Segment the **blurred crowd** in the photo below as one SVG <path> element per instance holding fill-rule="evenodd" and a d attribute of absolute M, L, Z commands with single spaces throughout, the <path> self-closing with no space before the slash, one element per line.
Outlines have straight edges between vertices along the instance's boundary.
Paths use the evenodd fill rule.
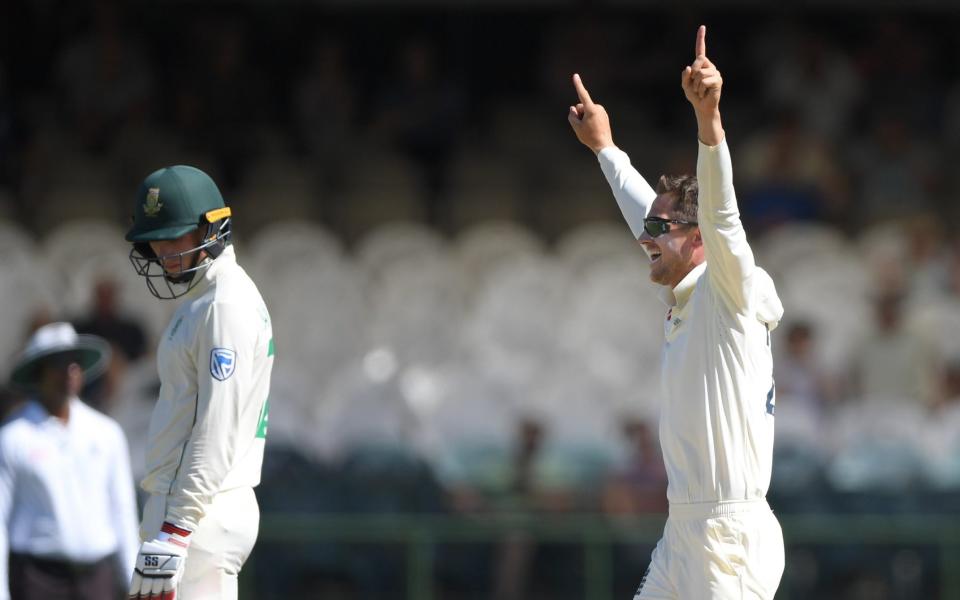
<path fill-rule="evenodd" d="M 530 12 L 322 10 L 310 6 L 247 4 L 226 11 L 203 2 L 189 4 L 188 19 L 159 5 L 100 1 L 15 3 L 4 26 L 5 59 L 0 65 L 0 204 L 5 214 L 39 233 L 78 215 L 126 219 L 131 189 L 154 167 L 173 162 L 193 163 L 212 173 L 251 228 L 284 217 L 319 219 L 351 240 L 376 223 L 401 218 L 425 221 L 449 233 L 486 217 L 519 220 L 551 239 L 582 220 L 614 216 L 607 203 L 596 202 L 601 188 L 587 157 L 568 132 L 562 117 L 574 97 L 569 74 L 577 70 L 611 112 L 616 139 L 648 173 L 688 171 L 692 166 L 691 120 L 676 83 L 691 19 L 682 13 L 596 11 L 589 17 L 556 9 Z M 755 234 L 793 219 L 828 222 L 851 234 L 876 221 L 931 213 L 940 224 L 958 218 L 950 197 L 958 185 L 945 160 L 960 142 L 960 94 L 937 60 L 957 54 L 947 20 L 930 13 L 911 16 L 874 14 L 864 21 L 842 13 L 798 14 L 788 19 L 761 13 L 716 15 L 716 55 L 725 72 L 724 113 L 736 162 L 742 208 Z"/>
<path fill-rule="evenodd" d="M 85 399 L 121 422 L 130 441 L 134 470 L 142 469 L 144 436 L 157 388 L 153 351 L 173 307 L 153 300 L 129 264 L 122 236 L 136 184 L 153 169 L 171 163 L 195 164 L 214 175 L 234 208 L 237 255 L 259 286 L 273 315 L 277 354 L 261 503 L 265 511 L 484 513 L 502 511 L 658 513 L 667 509 L 657 433 L 659 324 L 664 312 L 592 155 L 577 144 L 565 121 L 574 70 L 611 114 L 615 139 L 646 176 L 693 170 L 695 128 L 677 81 L 694 28 L 686 14 L 540 11 L 321 11 L 317 6 L 248 4 L 225 13 L 215 5 L 186 3 L 189 19 L 159 3 L 100 2 L 17 2 L 1 29 L 6 47 L 0 67 L 0 358 L 6 366 L 31 330 L 60 317 L 113 343 L 113 365 L 85 391 Z M 779 512 L 955 511 L 960 487 L 960 246 L 954 237 L 958 184 L 948 159 L 960 144 L 960 91 L 950 57 L 957 55 L 953 15 L 797 15 L 789 20 L 762 13 L 709 18 L 713 57 L 725 75 L 724 108 L 742 212 L 759 263 L 774 276 L 787 313 L 775 335 L 778 437 L 771 500 Z M 507 540 L 482 576 L 497 598 L 532 597 L 540 562 L 529 539 Z M 800 597 L 825 597 L 815 578 L 800 586 Z M 397 573 L 356 576 L 373 587 Z"/>
<path fill-rule="evenodd" d="M 259 285 L 271 310 L 277 344 L 264 483 L 257 491 L 265 513 L 341 513 L 483 515 L 509 513 L 638 515 L 664 513 L 666 483 L 657 440 L 660 322 L 666 312 L 646 278 L 645 259 L 620 223 L 591 223 L 572 229 L 548 246 L 536 232 L 509 221 L 479 223 L 450 238 L 419 222 L 396 222 L 372 228 L 348 250 L 339 236 L 313 222 L 277 222 L 236 243 L 238 257 Z M 771 500 L 780 514 L 953 512 L 960 494 L 960 391 L 958 384 L 960 304 L 947 275 L 957 269 L 948 254 L 938 264 L 914 261 L 912 229 L 879 225 L 854 238 L 823 224 L 795 223 L 775 228 L 752 241 L 759 261 L 773 274 L 788 313 L 774 334 L 777 434 Z M 144 441 L 158 385 L 152 348 L 163 331 L 173 305 L 152 299 L 129 263 L 121 227 L 90 220 L 67 223 L 39 241 L 11 226 L 0 235 L 10 259 L 0 271 L 6 320 L 3 353 L 11 356 L 25 330 L 58 315 L 72 318 L 79 331 L 101 335 L 114 344 L 114 361 L 106 374 L 86 389 L 84 398 L 120 422 L 130 443 L 135 476 L 142 474 Z M 523 597 L 535 585 L 558 581 L 542 571 L 558 554 L 535 552 L 536 544 L 520 537 L 486 556 L 483 590 L 499 590 L 498 598 Z M 328 547 L 305 573 L 320 573 L 311 585 L 345 569 L 344 557 Z M 347 570 L 374 595 L 397 585 L 398 571 L 371 575 Z M 268 574 L 299 563 L 276 547 L 266 557 Z M 457 586 L 457 559 L 476 564 L 478 559 L 443 553 Z M 629 554 L 627 574 L 643 567 L 645 553 Z M 885 573 L 887 562 L 872 556 L 866 562 Z M 476 589 L 476 582 L 458 580 L 463 589 Z"/>

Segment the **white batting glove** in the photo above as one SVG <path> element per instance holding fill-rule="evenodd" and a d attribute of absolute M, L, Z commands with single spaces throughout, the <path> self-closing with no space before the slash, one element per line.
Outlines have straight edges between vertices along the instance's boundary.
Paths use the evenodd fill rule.
<path fill-rule="evenodd" d="M 184 571 L 187 552 L 190 542 L 189 537 L 191 532 L 165 522 L 157 538 L 143 543 L 140 548 L 130 586 L 128 600 L 176 600 L 177 590 Z"/>

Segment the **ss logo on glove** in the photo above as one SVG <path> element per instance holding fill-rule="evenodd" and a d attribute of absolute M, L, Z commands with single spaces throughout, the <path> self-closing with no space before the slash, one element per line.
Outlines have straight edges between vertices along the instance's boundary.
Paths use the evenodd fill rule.
<path fill-rule="evenodd" d="M 147 567 L 155 567 L 159 566 L 159 556 L 152 555 L 154 556 L 144 556 L 144 565 Z"/>

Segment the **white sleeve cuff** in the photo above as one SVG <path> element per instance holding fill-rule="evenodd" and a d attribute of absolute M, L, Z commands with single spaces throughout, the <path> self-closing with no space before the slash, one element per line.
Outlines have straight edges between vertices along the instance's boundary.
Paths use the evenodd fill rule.
<path fill-rule="evenodd" d="M 602 166 L 612 165 L 621 160 L 625 159 L 629 160 L 626 153 L 615 146 L 608 146 L 600 151 L 597 155 L 598 160 Z"/>

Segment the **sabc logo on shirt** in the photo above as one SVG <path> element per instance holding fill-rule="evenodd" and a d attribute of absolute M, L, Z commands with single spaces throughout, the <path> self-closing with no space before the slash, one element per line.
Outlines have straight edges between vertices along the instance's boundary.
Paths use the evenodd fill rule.
<path fill-rule="evenodd" d="M 234 372 L 236 367 L 236 353 L 232 350 L 224 348 L 215 348 L 211 351 L 210 364 L 210 372 L 213 377 L 220 381 L 224 381 L 230 377 Z"/>

